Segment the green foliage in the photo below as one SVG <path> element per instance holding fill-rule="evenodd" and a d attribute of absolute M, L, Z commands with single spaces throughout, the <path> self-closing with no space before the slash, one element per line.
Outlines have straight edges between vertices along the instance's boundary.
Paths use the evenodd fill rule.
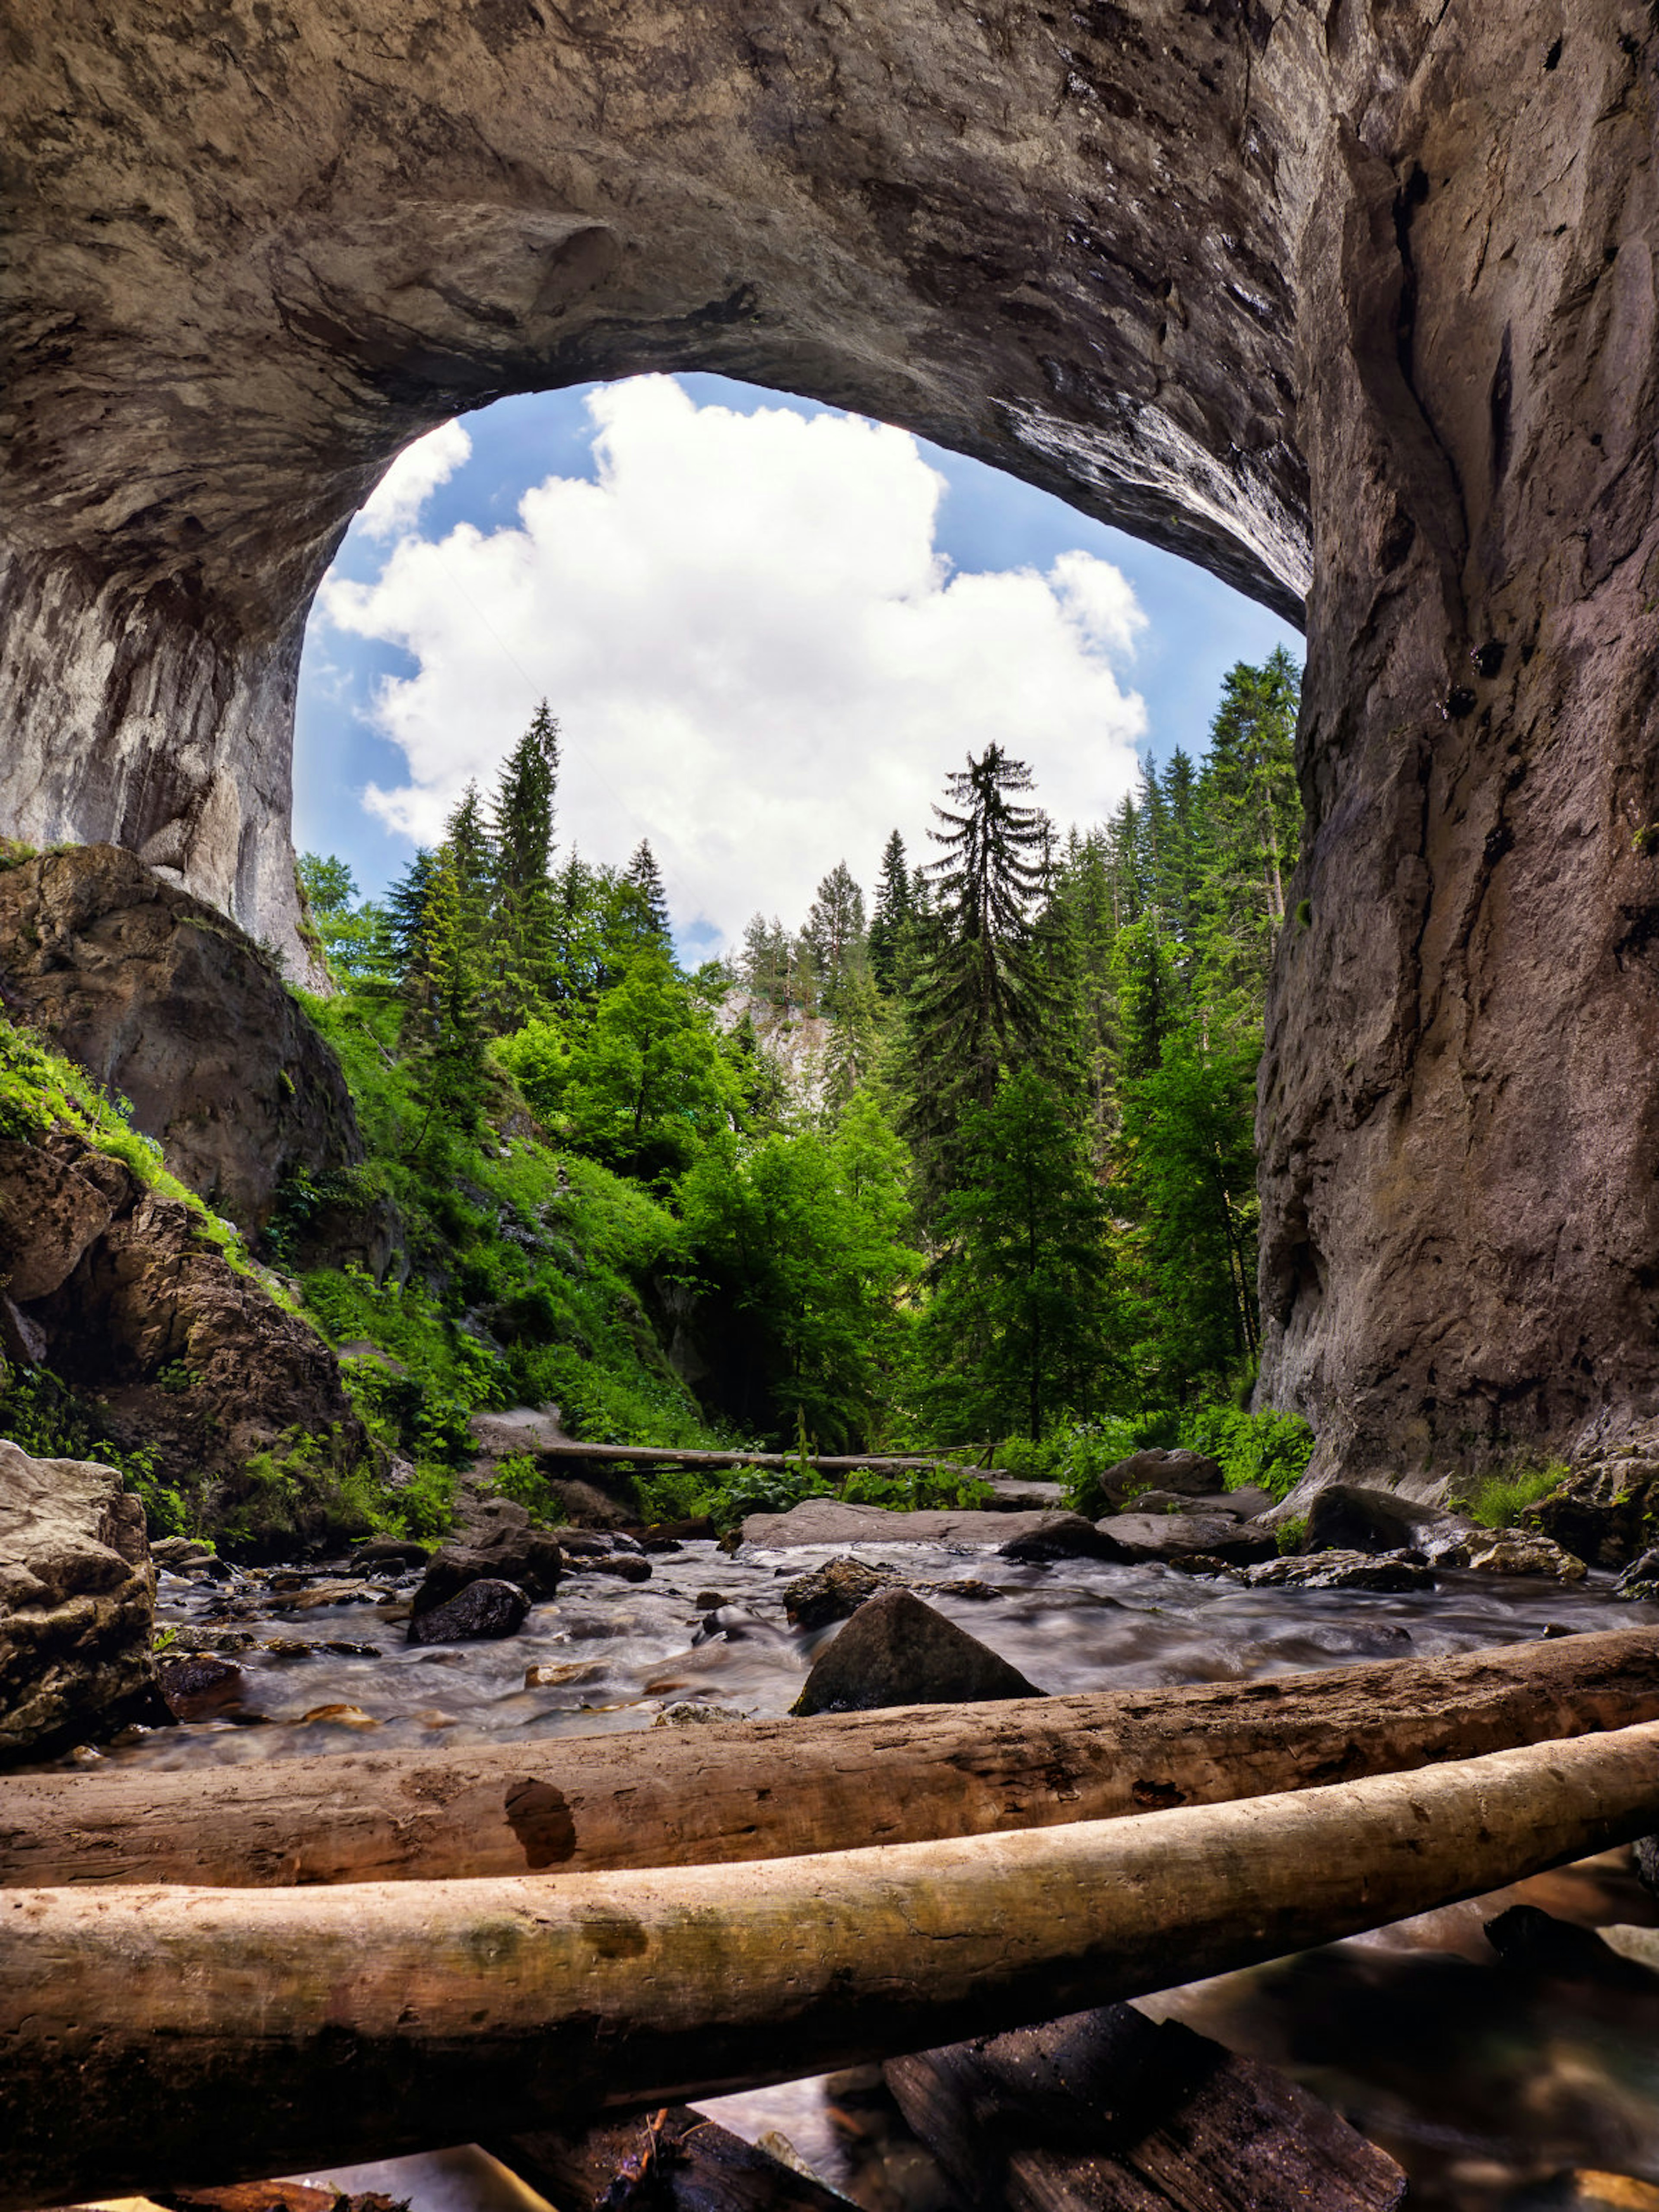
<path fill-rule="evenodd" d="M 803 1424 L 830 1449 L 863 1443 L 875 1432 L 902 1344 L 902 1294 L 921 1263 L 902 1238 L 910 1214 L 904 1148 L 870 1099 L 860 1094 L 832 1133 L 775 1133 L 746 1146 L 732 1140 L 708 1148 L 678 1185 L 687 1275 L 711 1310 L 709 1334 L 721 1341 L 717 1388 L 729 1418 L 781 1437 Z"/>
<path fill-rule="evenodd" d="M 1297 1415 L 1271 1412 L 1255 1415 L 1234 1407 L 1213 1404 L 1182 1413 L 1178 1440 L 1182 1447 L 1205 1453 L 1219 1464 L 1228 1489 L 1255 1486 L 1267 1491 L 1275 1500 L 1283 1499 L 1301 1479 L 1313 1454 L 1315 1437 L 1306 1424 Z"/>
<path fill-rule="evenodd" d="M 1027 1067 L 1006 1078 L 988 1109 L 970 1105 L 963 1119 L 960 1179 L 942 1207 L 939 1226 L 945 1245 L 934 1269 L 935 1292 L 916 1333 L 915 1393 L 924 1419 L 949 1431 L 994 1433 L 1019 1423 L 1034 1443 L 1061 1413 L 1086 1415 L 1100 1405 L 1117 1363 L 1112 1348 L 1115 1298 L 1106 1203 L 1091 1174 L 1080 1139 L 1052 1086 Z"/>
<path fill-rule="evenodd" d="M 902 1510 L 925 1509 L 959 1510 L 981 1507 L 992 1494 L 988 1486 L 970 1474 L 946 1470 L 894 1474 L 869 1471 L 846 1476 L 837 1484 L 806 1467 L 788 1467 L 781 1470 L 742 1466 L 731 1471 L 666 1470 L 635 1479 L 635 1488 L 641 1519 L 652 1523 L 707 1518 L 722 1533 L 751 1513 L 782 1513 L 810 1497 L 832 1498 L 845 1503 Z"/>
<path fill-rule="evenodd" d="M 556 1495 L 547 1478 L 541 1473 L 532 1454 L 509 1455 L 497 1462 L 490 1486 L 494 1493 L 524 1506 L 538 1523 L 556 1524 L 565 1518 Z"/>
<path fill-rule="evenodd" d="M 123 1451 L 105 1435 L 98 1413 L 46 1370 L 0 1364 L 0 1432 L 33 1457 L 75 1459 L 111 1467 L 122 1475 L 125 1487 L 143 1499 L 149 1534 L 155 1538 L 197 1533 L 196 1505 L 157 1473 L 157 1453 L 149 1446 Z"/>
<path fill-rule="evenodd" d="M 1553 1461 L 1544 1464 L 1490 1471 L 1466 1484 L 1452 1502 L 1483 1528 L 1502 1529 L 1517 1526 L 1522 1510 L 1561 1487 L 1571 1473 L 1565 1462 Z"/>
<path fill-rule="evenodd" d="M 1308 1522 L 1305 1516 L 1293 1516 L 1278 1524 L 1274 1532 L 1278 1550 L 1281 1556 L 1293 1555 L 1300 1552 L 1307 1539 Z"/>

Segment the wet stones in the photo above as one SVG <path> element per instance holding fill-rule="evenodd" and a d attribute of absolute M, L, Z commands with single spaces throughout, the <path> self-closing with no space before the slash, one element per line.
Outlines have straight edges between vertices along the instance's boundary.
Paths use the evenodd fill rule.
<path fill-rule="evenodd" d="M 866 1601 L 816 1661 L 792 1711 L 798 1716 L 878 1709 L 905 1705 L 974 1702 L 1045 1695 L 1002 1657 L 903 1589 L 888 1589 Z"/>
<path fill-rule="evenodd" d="M 890 1571 L 849 1557 L 833 1559 L 787 1584 L 781 1593 L 787 1618 L 793 1626 L 810 1631 L 848 1618 L 879 1590 L 900 1584 L 901 1578 Z"/>
<path fill-rule="evenodd" d="M 512 1583 L 494 1578 L 473 1579 L 445 1602 L 414 1615 L 409 1626 L 408 1640 L 412 1646 L 504 1638 L 518 1632 L 531 1607 L 525 1591 Z"/>
<path fill-rule="evenodd" d="M 1547 1537 L 1526 1529 L 1510 1528 L 1471 1543 L 1468 1564 L 1473 1570 L 1495 1575 L 1547 1577 L 1564 1582 L 1583 1581 L 1586 1573 L 1586 1564 Z"/>
<path fill-rule="evenodd" d="M 1272 1531 L 1222 1513 L 1126 1513 L 1098 1523 L 1099 1531 L 1116 1549 L 1116 1555 L 1129 1561 L 1175 1561 L 1202 1557 L 1243 1567 L 1277 1557 L 1277 1541 Z"/>
<path fill-rule="evenodd" d="M 1186 1497 L 1199 1497 L 1223 1491 L 1224 1485 L 1221 1468 L 1215 1461 L 1194 1450 L 1147 1448 L 1112 1466 L 1100 1479 L 1103 1490 L 1116 1503 L 1148 1490 L 1159 1490 Z"/>
<path fill-rule="evenodd" d="M 1633 1562 L 1659 1533 L 1659 1455 L 1644 1452 L 1621 1453 L 1575 1471 L 1559 1489 L 1522 1510 L 1521 1523 L 1594 1567 L 1624 1567 Z"/>
<path fill-rule="evenodd" d="M 1347 1548 L 1300 1557 L 1277 1558 L 1249 1568 L 1240 1578 L 1253 1587 L 1286 1588 L 1317 1590 L 1359 1590 L 1395 1594 L 1434 1588 L 1435 1574 L 1421 1559 L 1403 1553 L 1377 1554 Z"/>

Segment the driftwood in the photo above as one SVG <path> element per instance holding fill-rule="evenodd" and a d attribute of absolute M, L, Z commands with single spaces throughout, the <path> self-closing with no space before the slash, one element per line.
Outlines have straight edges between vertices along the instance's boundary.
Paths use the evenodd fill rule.
<path fill-rule="evenodd" d="M 654 2112 L 601 2124 L 572 2136 L 550 2132 L 521 2133 L 484 2144 L 502 2163 L 564 2212 L 847 2212 L 845 2198 L 684 2105 Z"/>
<path fill-rule="evenodd" d="M 0 1885 L 160 1881 L 260 1887 L 732 1862 L 1103 1819 L 1182 1804 L 1208 1804 L 1396 1771 L 1659 1718 L 1659 1632 L 1643 1628 L 1543 1642 L 1425 1662 L 1392 1662 L 1251 1681 L 568 1738 L 444 1753 L 365 1752 L 182 1772 L 120 1771 L 11 1777 L 0 1792 Z"/>
<path fill-rule="evenodd" d="M 1407 2185 L 1402 2169 L 1328 2106 L 1274 2069 L 1231 2053 L 1175 2021 L 1156 2026 L 1129 2006 L 1115 2005 L 1000 2036 L 890 2060 L 884 2075 L 906 2119 L 941 2165 L 959 2203 L 975 2212 L 1389 2212 Z"/>
<path fill-rule="evenodd" d="M 604 2109 L 637 2110 L 990 2033 L 1285 1954 L 1483 1891 L 1647 1832 L 1659 1820 L 1659 1723 L 1612 1734 L 1285 1796 L 1018 1833 L 885 1847 L 729 1868 L 271 1891 L 128 1887 L 0 1892 L 0 2212 L 130 2191 L 160 2172 L 175 2185 L 216 2183 L 544 2127 L 586 2126 Z"/>

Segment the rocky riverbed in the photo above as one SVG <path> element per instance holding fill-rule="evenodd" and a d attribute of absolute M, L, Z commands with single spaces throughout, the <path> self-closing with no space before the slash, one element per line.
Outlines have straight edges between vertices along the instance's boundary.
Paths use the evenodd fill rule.
<path fill-rule="evenodd" d="M 696 1723 L 701 1713 L 783 1714 L 841 1623 L 791 1626 L 784 1592 L 832 1559 L 847 1559 L 917 1589 L 929 1605 L 1049 1692 L 1243 1678 L 1394 1656 L 1416 1657 L 1659 1620 L 1659 1605 L 1617 1600 L 1608 1572 L 1568 1583 L 1437 1567 L 1429 1589 L 1317 1590 L 1090 1557 L 1012 1559 L 981 1543 L 900 1541 L 897 1524 L 886 1541 L 721 1549 L 701 1538 L 647 1552 L 629 1539 L 598 1539 L 512 1636 L 425 1646 L 406 1640 L 420 1565 L 357 1557 L 286 1568 L 161 1567 L 157 1607 L 177 1726 L 140 1729 L 65 1756 L 83 1768 L 186 1767 L 348 1748 L 436 1746 Z M 1659 1911 L 1617 1854 L 1355 1941 L 1146 2002 L 1303 2079 L 1402 2161 L 1415 2201 L 1471 2212 L 1562 2212 L 1566 2206 L 1659 2212 Z M 939 2212 L 943 2185 L 872 2069 L 728 2100 L 710 2107 L 751 2138 L 780 2134 L 830 2183 L 872 2212 Z M 518 2187 L 473 2154 L 374 2168 L 372 2180 L 429 2212 L 502 2212 Z"/>

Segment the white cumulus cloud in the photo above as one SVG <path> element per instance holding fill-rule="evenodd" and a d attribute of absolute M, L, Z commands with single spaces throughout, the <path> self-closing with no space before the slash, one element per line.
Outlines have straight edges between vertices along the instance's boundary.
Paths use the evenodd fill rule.
<path fill-rule="evenodd" d="M 908 434 L 852 417 L 697 405 L 671 378 L 645 377 L 593 394 L 597 482 L 550 477 L 522 496 L 516 526 L 484 531 L 465 523 L 434 542 L 416 533 L 419 502 L 465 459 L 453 423 L 401 455 L 362 519 L 397 540 L 375 581 L 325 583 L 321 611 L 338 629 L 404 648 L 416 672 L 381 682 L 373 710 L 377 728 L 403 750 L 409 780 L 365 800 L 391 826 L 429 842 L 469 776 L 485 785 L 544 694 L 563 726 L 561 842 L 618 861 L 647 836 L 661 864 L 678 924 L 733 939 L 756 908 L 797 921 L 818 878 L 842 857 L 868 886 L 887 830 L 900 828 L 915 859 L 946 774 L 994 739 L 1033 766 L 1039 799 L 1061 823 L 1099 819 L 1131 785 L 1146 711 L 1116 672 L 1146 619 L 1119 570 L 1081 550 L 1063 554 L 1047 572 L 953 573 L 934 546 L 943 483 Z"/>
<path fill-rule="evenodd" d="M 356 518 L 356 526 L 377 540 L 401 536 L 413 526 L 430 495 L 471 456 L 471 438 L 459 421 L 452 420 L 413 441 L 397 456 Z"/>

